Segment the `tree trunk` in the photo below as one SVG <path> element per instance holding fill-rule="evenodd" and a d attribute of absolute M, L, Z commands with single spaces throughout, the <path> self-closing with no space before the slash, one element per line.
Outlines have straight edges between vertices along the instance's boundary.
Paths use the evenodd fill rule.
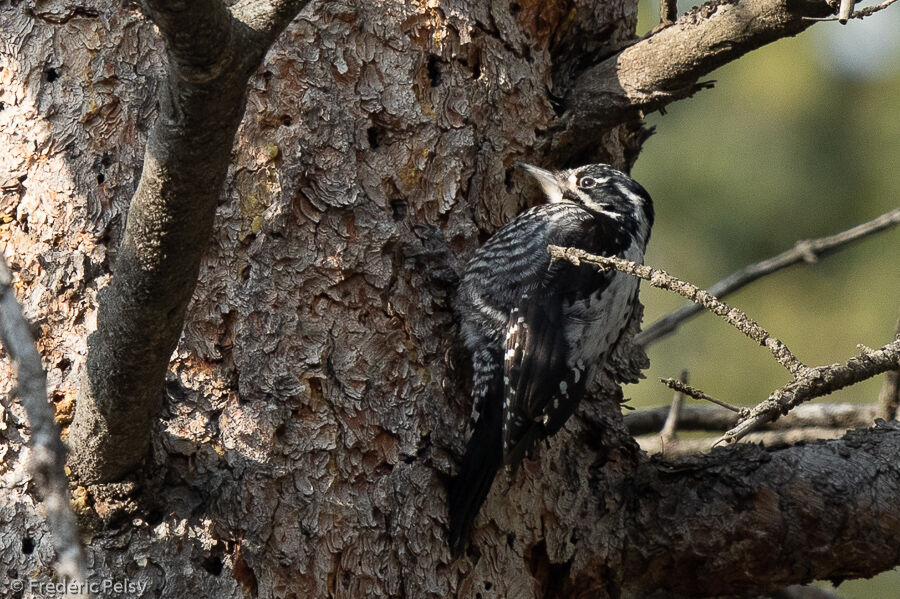
<path fill-rule="evenodd" d="M 155 424 L 144 470 L 125 482 L 76 488 L 94 578 L 148 583 L 147 597 L 640 597 L 656 591 L 697 596 L 721 592 L 754 594 L 817 576 L 865 575 L 898 562 L 888 551 L 864 570 L 820 560 L 804 572 L 782 570 L 755 580 L 721 577 L 674 584 L 665 572 L 691 564 L 693 540 L 679 537 L 677 565 L 649 553 L 678 535 L 653 517 L 672 508 L 673 494 L 709 476 L 723 523 L 733 502 L 752 504 L 770 518 L 774 490 L 749 472 L 782 476 L 793 461 L 810 460 L 823 477 L 819 452 L 857 451 L 858 441 L 799 448 L 772 458 L 767 452 L 726 451 L 692 465 L 691 473 L 658 469 L 641 454 L 621 423 L 614 380 L 635 379 L 646 357 L 625 342 L 589 404 L 508 481 L 500 476 L 477 521 L 467 557 L 453 561 L 446 544 L 446 482 L 462 452 L 470 409 L 468 356 L 461 351 L 450 306 L 458 265 L 485 237 L 539 197 L 538 191 L 514 165 L 518 159 L 549 166 L 598 160 L 628 170 L 645 136 L 638 121 L 603 128 L 592 145 L 571 141 L 556 125 L 579 75 L 625 45 L 635 32 L 634 2 L 345 1 L 310 4 L 279 40 L 251 81 L 212 238 L 167 377 L 163 417 Z M 97 324 L 97 296 L 116 266 L 129 201 L 135 190 L 162 72 L 163 46 L 153 26 L 135 10 L 93 1 L 37 0 L 3 4 L 0 14 L 4 60 L 0 138 L 4 222 L 0 234 L 27 314 L 35 324 L 57 418 L 67 426 L 86 363 L 87 337 Z M 0 422 L 2 565 L 10 578 L 37 577 L 53 560 L 37 497 L 23 484 L 27 432 L 20 404 L 5 401 Z M 897 518 L 881 508 L 892 489 L 886 473 L 867 472 L 880 539 L 898 531 Z M 740 493 L 717 487 L 730 464 L 749 475 Z M 876 431 L 880 455 L 897 446 L 900 431 L 887 427 Z M 722 561 L 741 557 L 722 535 Z M 851 493 L 859 481 L 837 482 L 830 491 Z M 836 529 L 830 539 L 841 549 L 852 542 Z M 747 531 L 753 520 L 734 521 L 734 531 Z"/>

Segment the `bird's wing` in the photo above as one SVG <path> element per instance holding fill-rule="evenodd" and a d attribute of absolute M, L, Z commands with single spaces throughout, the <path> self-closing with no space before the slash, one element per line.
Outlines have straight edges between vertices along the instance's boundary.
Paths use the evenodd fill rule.
<path fill-rule="evenodd" d="M 558 430 L 574 411 L 584 392 L 589 364 L 577 365 L 569 364 L 570 348 L 565 336 L 564 305 L 586 300 L 589 295 L 600 291 L 610 283 L 614 274 L 600 272 L 588 265 L 575 266 L 566 262 L 556 262 L 549 266 L 536 287 L 524 295 L 508 319 L 504 359 L 503 451 L 505 464 L 516 464 L 537 440 Z"/>

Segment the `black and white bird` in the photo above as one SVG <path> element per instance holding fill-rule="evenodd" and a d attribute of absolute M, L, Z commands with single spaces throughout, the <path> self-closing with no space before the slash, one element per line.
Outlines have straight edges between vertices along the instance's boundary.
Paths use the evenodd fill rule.
<path fill-rule="evenodd" d="M 586 388 L 626 326 L 637 298 L 639 279 L 617 272 L 600 272 L 593 266 L 551 261 L 547 245 L 576 247 L 591 253 L 642 262 L 653 219 L 652 199 L 641 185 L 623 173 L 604 164 L 593 164 L 574 169 L 552 172 L 525 164 L 521 165 L 540 182 L 548 203 L 528 209 L 499 230 L 477 251 L 464 269 L 454 306 L 461 320 L 461 333 L 473 359 L 473 430 L 459 471 L 449 487 L 450 528 L 449 541 L 454 553 L 460 553 L 473 521 L 488 493 L 496 473 L 505 464 L 514 468 L 536 442 L 557 432 L 574 412 Z"/>

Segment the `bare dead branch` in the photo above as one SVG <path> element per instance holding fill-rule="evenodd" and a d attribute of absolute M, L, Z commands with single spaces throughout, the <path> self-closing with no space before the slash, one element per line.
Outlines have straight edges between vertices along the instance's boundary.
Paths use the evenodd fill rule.
<path fill-rule="evenodd" d="M 648 596 L 663 588 L 668 596 L 725 596 L 740 588 L 752 589 L 756 594 L 771 592 L 789 584 L 833 577 L 866 577 L 900 564 L 895 537 L 900 522 L 896 512 L 899 472 L 895 462 L 900 448 L 900 423 L 882 421 L 871 429 L 849 432 L 840 440 L 822 441 L 775 450 L 744 444 L 668 463 L 653 459 L 639 468 L 632 480 L 633 490 L 641 495 L 626 526 L 629 531 L 623 576 L 629 586 L 621 594 L 635 597 Z M 671 573 L 695 568 L 703 563 L 704 576 L 671 577 Z"/>
<path fill-rule="evenodd" d="M 841 0 L 839 15 L 838 17 L 827 17 L 823 18 L 807 17 L 803 17 L 807 20 L 823 22 L 824 21 L 838 21 L 844 25 L 850 19 L 862 19 L 878 12 L 886 8 L 898 0 L 888 0 L 880 4 L 862 8 L 858 11 L 849 12 L 853 9 L 853 0 Z"/>
<path fill-rule="evenodd" d="M 856 0 L 840 0 L 838 21 L 839 20 L 842 24 L 846 24 L 853 10 L 854 5 Z"/>
<path fill-rule="evenodd" d="M 888 230 L 900 224 L 900 207 L 874 219 L 837 234 L 816 239 L 798 241 L 792 248 L 772 257 L 747 266 L 731 274 L 708 288 L 709 293 L 721 299 L 764 276 L 801 262 L 811 262 L 849 247 L 852 243 L 874 234 Z M 635 337 L 635 342 L 645 347 L 675 332 L 681 324 L 701 311 L 701 307 L 693 302 L 688 304 L 656 321 Z"/>
<path fill-rule="evenodd" d="M 795 2 L 783 0 L 721 0 L 704 4 L 683 15 L 671 26 L 661 28 L 652 35 L 625 49 L 584 72 L 566 99 L 567 111 L 560 117 L 562 134 L 554 141 L 554 146 L 575 154 L 589 146 L 596 137 L 592 134 L 628 120 L 639 118 L 670 103 L 689 96 L 708 85 L 698 82 L 700 78 L 752 50 L 784 37 L 796 35 L 815 23 L 802 17 L 827 17 L 835 11 L 826 0 Z"/>
<path fill-rule="evenodd" d="M 69 487 L 65 472 L 66 449 L 61 440 L 47 396 L 45 373 L 28 324 L 15 297 L 12 285 L 12 277 L 4 260 L 0 259 L 0 337 L 6 350 L 17 366 L 17 391 L 27 412 L 31 431 L 29 466 L 43 504 L 57 557 L 57 573 L 60 577 L 85 581 L 87 569 L 79 538 L 77 525 L 69 500 Z"/>
<path fill-rule="evenodd" d="M 684 393 L 680 390 L 676 389 L 667 415 L 664 423 L 660 431 L 660 439 L 663 444 L 676 439 L 680 415 L 683 405 L 683 399 Z M 686 370 L 681 372 L 680 383 L 687 385 L 688 373 Z"/>
<path fill-rule="evenodd" d="M 900 414 L 900 369 L 894 369 L 885 373 L 885 379 L 880 393 L 878 402 L 881 410 L 881 417 L 887 420 L 897 419 Z M 900 317 L 898 321 L 895 334 L 895 338 L 900 338 Z"/>
<path fill-rule="evenodd" d="M 668 387 L 678 392 L 686 394 L 695 399 L 708 401 L 724 408 L 734 413 L 739 414 L 747 408 L 738 408 L 720 400 L 714 398 L 702 391 L 675 379 L 668 378 L 659 380 Z"/>
<path fill-rule="evenodd" d="M 881 417 L 888 419 L 896 419 L 900 410 L 900 369 L 889 370 L 885 375 L 885 379 L 879 397 L 879 404 L 881 407 Z"/>
<path fill-rule="evenodd" d="M 553 260 L 564 259 L 576 265 L 582 263 L 591 264 L 605 270 L 613 269 L 646 280 L 652 286 L 679 294 L 713 312 L 760 345 L 766 347 L 779 363 L 795 376 L 807 368 L 790 351 L 784 343 L 769 334 L 766 330 L 740 310 L 728 306 L 707 292 L 690 283 L 680 280 L 660 270 L 619 258 L 594 255 L 575 248 L 566 248 L 558 246 L 547 246 Z"/>
<path fill-rule="evenodd" d="M 800 362 L 783 343 L 738 309 L 730 307 L 696 286 L 671 276 L 663 271 L 616 257 L 608 257 L 593 255 L 578 249 L 547 246 L 553 260 L 566 260 L 576 265 L 583 263 L 594 265 L 602 269 L 613 269 L 648 281 L 651 286 L 677 293 L 705 307 L 761 345 L 767 347 L 777 361 L 791 373 L 794 380 L 773 392 L 768 398 L 741 417 L 739 424 L 725 433 L 716 443 L 733 443 L 764 423 L 775 419 L 801 403 L 830 393 L 900 366 L 900 339 L 877 350 L 865 349 L 845 365 L 836 364 L 810 368 Z M 686 393 L 695 392 L 699 397 L 701 392 L 676 382 L 673 386 L 677 385 Z"/>
<path fill-rule="evenodd" d="M 73 453 L 70 466 L 83 482 L 114 482 L 136 468 L 148 450 L 151 425 L 162 407 L 162 389 L 168 362 L 181 334 L 185 312 L 197 279 L 201 259 L 211 234 L 216 207 L 228 167 L 235 133 L 244 114 L 246 85 L 277 34 L 307 2 L 303 1 L 242 1 L 229 13 L 220 0 L 201 0 L 193 3 L 161 0 L 144 0 L 143 6 L 166 40 L 168 56 L 166 75 L 159 92 L 159 115 L 150 132 L 141 177 L 130 207 L 111 283 L 100 295 L 96 332 L 90 336 L 86 380 L 81 383 L 74 421 L 68 434 Z"/>
<path fill-rule="evenodd" d="M 768 398 L 753 408 L 747 418 L 742 418 L 738 425 L 726 432 L 716 443 L 732 443 L 740 439 L 763 423 L 777 419 L 781 414 L 785 414 L 796 406 L 811 399 L 829 394 L 835 391 L 890 370 L 900 367 L 900 338 L 876 350 L 867 350 L 852 358 L 844 365 L 836 364 L 811 368 L 800 374 L 791 382 L 774 391 Z"/>
<path fill-rule="evenodd" d="M 660 0 L 660 22 L 667 25 L 675 22 L 677 18 L 677 0 Z"/>
<path fill-rule="evenodd" d="M 808 428 L 824 428 L 845 430 L 870 426 L 879 415 L 879 406 L 873 403 L 864 404 L 844 403 L 808 403 L 796 407 L 787 415 L 761 426 L 761 430 L 778 430 Z M 684 405 L 680 410 L 679 425 L 681 431 L 697 430 L 722 432 L 731 428 L 738 423 L 739 417 L 736 413 L 723 408 L 697 405 Z M 669 407 L 662 407 L 636 411 L 624 415 L 623 420 L 630 434 L 635 435 L 653 434 L 660 430 L 669 412 Z"/>
<path fill-rule="evenodd" d="M 792 445 L 802 442 L 806 443 L 824 439 L 838 439 L 845 435 L 848 430 L 844 428 L 808 427 L 809 428 L 786 429 L 755 432 L 748 434 L 742 441 L 748 443 L 762 444 L 767 447 L 777 447 L 787 445 Z M 659 434 L 634 437 L 641 448 L 649 454 L 659 454 L 671 459 L 710 451 L 714 445 L 716 438 L 712 437 L 692 438 L 681 438 L 669 440 L 663 440 Z"/>

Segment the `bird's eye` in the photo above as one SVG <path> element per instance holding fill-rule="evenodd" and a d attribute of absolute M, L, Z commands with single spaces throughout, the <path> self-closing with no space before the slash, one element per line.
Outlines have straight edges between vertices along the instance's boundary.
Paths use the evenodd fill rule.
<path fill-rule="evenodd" d="M 581 188 L 587 189 L 595 186 L 597 182 L 594 178 L 588 177 L 584 177 L 579 180 L 577 184 Z"/>

